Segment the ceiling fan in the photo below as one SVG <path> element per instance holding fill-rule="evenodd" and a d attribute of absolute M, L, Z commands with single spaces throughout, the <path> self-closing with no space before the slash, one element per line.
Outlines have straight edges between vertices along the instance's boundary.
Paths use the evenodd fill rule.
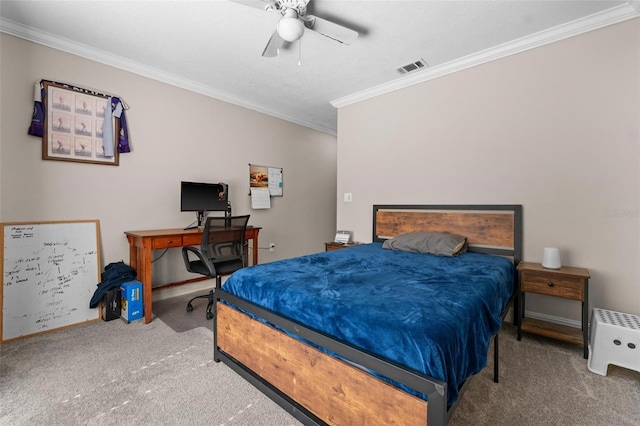
<path fill-rule="evenodd" d="M 305 30 L 311 30 L 341 43 L 350 44 L 354 42 L 358 36 L 358 32 L 322 18 L 312 15 L 307 14 L 307 6 L 310 0 L 233 0 L 233 1 L 250 6 L 259 8 L 269 12 L 277 12 L 282 16 L 277 23 L 276 28 L 268 42 L 262 54 L 263 57 L 273 57 L 277 56 L 280 48 L 285 41 L 291 43 L 300 39 L 304 34 Z"/>

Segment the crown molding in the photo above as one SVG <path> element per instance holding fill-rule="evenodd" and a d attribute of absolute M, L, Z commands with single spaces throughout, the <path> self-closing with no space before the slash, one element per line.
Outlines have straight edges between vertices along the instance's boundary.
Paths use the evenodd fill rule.
<path fill-rule="evenodd" d="M 390 82 L 383 84 L 331 101 L 331 105 L 337 108 L 342 107 L 388 93 L 427 81 L 508 56 L 591 31 L 640 16 L 640 1 L 636 0 L 553 28 L 475 53 L 447 63 L 429 68 Z"/>
<path fill-rule="evenodd" d="M 617 23 L 640 16 L 640 1 L 634 0 L 626 4 L 583 18 L 510 42 L 440 65 L 432 67 L 423 71 L 334 100 L 330 102 L 333 107 L 338 108 L 427 81 L 485 63 Z M 277 118 L 335 136 L 337 133 L 335 128 L 329 128 L 294 117 L 274 110 L 265 105 L 254 103 L 214 89 L 210 87 L 109 53 L 42 31 L 0 17 L 0 31 L 20 38 L 159 81 Z"/>
<path fill-rule="evenodd" d="M 155 68 L 102 51 L 74 41 L 32 28 L 0 16 L 0 32 L 4 33 L 87 59 L 120 69 L 187 90 L 242 107 L 315 130 L 335 136 L 337 134 L 336 129 L 322 126 L 315 123 L 307 122 L 271 109 L 267 106 L 247 101 L 217 90 L 189 79 L 182 78 Z"/>

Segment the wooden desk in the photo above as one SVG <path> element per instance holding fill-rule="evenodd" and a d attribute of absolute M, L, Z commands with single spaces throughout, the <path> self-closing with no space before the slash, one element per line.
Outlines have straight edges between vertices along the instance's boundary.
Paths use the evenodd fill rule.
<path fill-rule="evenodd" d="M 179 228 L 175 229 L 169 229 L 134 231 L 125 231 L 130 247 L 130 266 L 137 270 L 137 279 L 143 283 L 143 299 L 145 319 L 145 323 L 150 323 L 152 319 L 152 251 L 160 249 L 179 248 L 186 246 L 200 246 L 202 230 L 198 228 L 186 230 Z M 252 241 L 252 265 L 258 264 L 258 235 L 261 227 L 247 226 L 245 238 Z"/>

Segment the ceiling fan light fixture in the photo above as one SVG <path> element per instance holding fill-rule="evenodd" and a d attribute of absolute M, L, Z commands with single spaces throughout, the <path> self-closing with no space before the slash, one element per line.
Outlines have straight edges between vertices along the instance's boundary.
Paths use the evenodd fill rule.
<path fill-rule="evenodd" d="M 288 42 L 293 42 L 301 38 L 304 32 L 304 25 L 302 21 L 298 19 L 298 15 L 296 11 L 292 9 L 287 9 L 285 12 L 284 17 L 279 20 L 277 27 L 277 31 L 280 37 L 284 40 Z"/>

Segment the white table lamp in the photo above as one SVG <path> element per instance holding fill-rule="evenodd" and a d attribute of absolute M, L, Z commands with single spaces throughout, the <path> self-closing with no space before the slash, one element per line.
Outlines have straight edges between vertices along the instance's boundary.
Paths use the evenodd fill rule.
<path fill-rule="evenodd" d="M 542 264 L 543 267 L 549 269 L 561 269 L 561 262 L 559 249 L 554 247 L 545 247 L 544 250 Z"/>

